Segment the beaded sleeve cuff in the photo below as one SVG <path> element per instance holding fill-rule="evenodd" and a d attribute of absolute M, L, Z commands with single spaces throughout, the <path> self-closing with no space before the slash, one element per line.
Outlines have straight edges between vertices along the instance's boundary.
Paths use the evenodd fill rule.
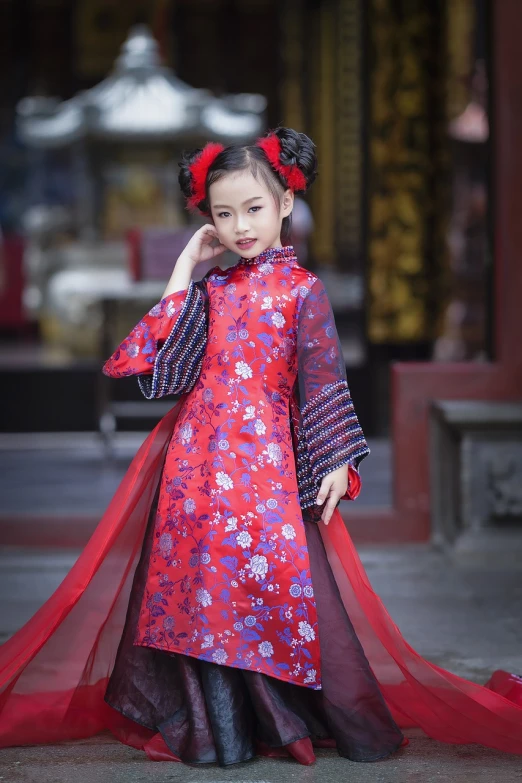
<path fill-rule="evenodd" d="M 170 333 L 156 356 L 152 375 L 143 374 L 138 376 L 138 383 L 143 394 L 148 400 L 171 394 L 182 394 L 191 390 L 199 377 L 206 345 L 206 334 L 207 330 L 205 304 L 202 293 L 194 281 L 190 281 L 185 300 L 174 325 Z"/>
<path fill-rule="evenodd" d="M 364 436 L 356 416 L 346 380 L 340 380 L 326 385 L 303 406 L 301 427 L 299 429 L 297 448 L 297 472 L 301 507 L 306 508 L 314 505 L 323 477 L 344 464 L 350 464 L 355 468 L 369 452 Z"/>

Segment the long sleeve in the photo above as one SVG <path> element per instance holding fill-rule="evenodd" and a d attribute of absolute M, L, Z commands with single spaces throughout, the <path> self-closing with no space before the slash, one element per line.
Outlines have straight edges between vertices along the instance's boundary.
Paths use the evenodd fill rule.
<path fill-rule="evenodd" d="M 206 346 L 208 318 L 208 297 L 205 277 L 201 282 L 190 281 L 188 288 L 168 295 L 155 305 L 136 325 L 102 367 L 102 372 L 109 377 L 118 378 L 136 375 L 143 395 L 148 399 L 158 398 L 170 394 L 184 394 L 192 389 L 199 375 Z"/>
<path fill-rule="evenodd" d="M 297 466 L 301 505 L 305 508 L 314 505 L 321 480 L 329 473 L 345 464 L 356 468 L 363 458 L 370 453 L 355 412 L 347 381 L 345 364 L 331 306 L 323 283 L 317 278 L 302 304 L 299 312 L 297 338 L 298 388 L 300 415 L 297 462 Z"/>

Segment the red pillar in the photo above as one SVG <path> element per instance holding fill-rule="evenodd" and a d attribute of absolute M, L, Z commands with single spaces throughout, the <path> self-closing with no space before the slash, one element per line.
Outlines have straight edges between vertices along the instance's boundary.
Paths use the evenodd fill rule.
<path fill-rule="evenodd" d="M 436 399 L 456 400 L 463 399 L 510 401 L 522 399 L 522 69 L 519 64 L 522 41 L 522 17 L 520 0 L 503 0 L 492 4 L 492 93 L 493 99 L 492 146 L 492 202 L 494 214 L 495 322 L 495 360 L 488 363 L 398 363 L 392 367 L 392 400 L 394 494 L 393 507 L 388 511 L 358 511 L 356 506 L 346 514 L 347 526 L 357 542 L 384 542 L 424 541 L 430 538 L 429 437 L 428 417 L 431 402 Z"/>

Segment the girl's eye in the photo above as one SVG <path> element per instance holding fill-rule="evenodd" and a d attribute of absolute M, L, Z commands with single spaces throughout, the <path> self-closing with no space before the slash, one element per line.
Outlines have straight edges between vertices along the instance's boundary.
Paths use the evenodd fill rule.
<path fill-rule="evenodd" d="M 230 215 L 230 213 L 228 212 L 220 212 L 219 214 L 218 212 L 218 217 L 222 218 L 221 217 Z"/>
<path fill-rule="evenodd" d="M 256 211 L 260 210 L 262 208 L 259 206 L 255 206 L 251 207 L 249 211 L 253 210 Z"/>

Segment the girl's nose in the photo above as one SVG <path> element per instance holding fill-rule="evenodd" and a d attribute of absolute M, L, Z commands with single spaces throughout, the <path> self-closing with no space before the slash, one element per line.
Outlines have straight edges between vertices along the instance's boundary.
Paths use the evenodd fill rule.
<path fill-rule="evenodd" d="M 235 229 L 236 233 L 245 233 L 248 229 L 248 222 L 246 218 L 246 216 L 238 216 L 236 222 L 236 224 Z"/>

